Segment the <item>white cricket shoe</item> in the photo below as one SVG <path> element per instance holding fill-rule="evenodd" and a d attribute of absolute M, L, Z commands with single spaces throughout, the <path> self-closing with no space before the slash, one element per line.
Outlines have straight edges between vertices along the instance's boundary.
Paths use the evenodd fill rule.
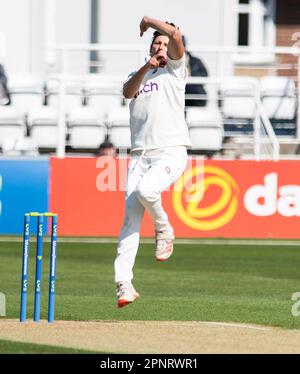
<path fill-rule="evenodd" d="M 131 303 L 136 300 L 139 296 L 138 292 L 134 289 L 133 285 L 129 282 L 118 282 L 117 285 L 117 291 L 116 289 L 117 297 L 117 304 L 118 308 L 121 308 Z"/>
<path fill-rule="evenodd" d="M 171 256 L 173 252 L 174 247 L 173 249 L 174 236 L 173 231 L 168 231 L 170 232 L 156 232 L 156 244 L 155 257 L 157 261 L 166 261 Z"/>

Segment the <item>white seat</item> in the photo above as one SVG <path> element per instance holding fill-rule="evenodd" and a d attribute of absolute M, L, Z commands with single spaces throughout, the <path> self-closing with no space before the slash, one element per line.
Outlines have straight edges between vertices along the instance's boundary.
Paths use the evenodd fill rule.
<path fill-rule="evenodd" d="M 41 89 L 43 86 L 43 77 L 40 75 L 28 73 L 11 73 L 9 77 L 8 82 L 8 86 L 10 90 L 19 91 L 29 89 Z"/>
<path fill-rule="evenodd" d="M 39 106 L 32 109 L 31 110 L 28 114 L 27 120 L 28 122 L 29 127 L 33 125 L 40 124 L 53 124 L 53 123 L 57 124 L 58 118 L 58 112 L 56 109 L 46 106 Z"/>
<path fill-rule="evenodd" d="M 77 106 L 69 110 L 67 114 L 68 118 L 68 122 L 70 126 L 80 125 L 87 124 L 95 124 L 99 125 L 104 123 L 104 117 L 98 116 L 97 112 L 92 108 L 85 106 Z"/>
<path fill-rule="evenodd" d="M 101 116 L 108 116 L 108 113 L 111 111 L 116 107 L 120 105 L 120 97 L 111 95 L 95 94 L 93 94 L 87 93 L 87 105 L 91 108 L 92 108 Z"/>
<path fill-rule="evenodd" d="M 19 123 L 24 123 L 23 118 L 15 107 L 11 105 L 7 105 L 3 106 L 0 106 L 0 121 L 2 124 L 9 123 Z"/>
<path fill-rule="evenodd" d="M 106 75 L 101 76 L 97 75 L 98 76 L 91 76 L 86 80 L 85 85 L 85 91 L 86 91 L 92 94 L 117 94 L 115 95 L 121 94 L 122 90 L 122 80 L 116 76 L 112 76 Z"/>
<path fill-rule="evenodd" d="M 222 84 L 220 90 L 223 101 L 222 110 L 225 118 L 242 119 L 254 119 L 256 110 L 255 101 L 255 85 L 259 82 L 254 78 L 247 78 L 233 78 L 232 82 Z"/>
<path fill-rule="evenodd" d="M 17 109 L 20 113 L 20 114 L 25 115 L 33 108 L 37 106 L 39 106 L 43 104 L 43 93 L 41 92 L 13 92 L 10 94 L 11 102 Z"/>
<path fill-rule="evenodd" d="M 104 142 L 106 134 L 106 130 L 104 126 L 85 125 L 81 126 L 75 126 L 70 129 L 70 137 L 69 144 L 72 148 L 81 149 L 94 149 L 98 148 L 101 143 Z"/>
<path fill-rule="evenodd" d="M 269 97 L 267 96 L 262 98 L 262 103 L 267 115 L 270 119 L 281 120 L 292 120 L 295 118 L 297 105 L 295 97 Z"/>
<path fill-rule="evenodd" d="M 23 118 L 16 109 L 15 107 L 9 106 L 1 106 L 0 109 L 0 145 L 2 145 L 5 140 L 5 138 L 10 137 L 17 139 L 22 138 L 26 133 L 26 126 Z"/>
<path fill-rule="evenodd" d="M 109 113 L 108 117 L 109 133 L 109 138 L 116 148 L 131 148 L 131 138 L 130 125 L 129 121 L 130 121 L 129 109 L 126 105 L 124 106 L 119 106 Z"/>
<path fill-rule="evenodd" d="M 106 126 L 105 126 L 103 118 L 99 117 L 96 112 L 92 109 L 84 106 L 75 108 L 69 111 L 68 116 L 68 121 L 69 133 L 70 137 L 69 144 L 72 148 L 81 149 L 94 149 L 98 148 L 100 144 L 104 141 L 107 134 Z"/>
<path fill-rule="evenodd" d="M 38 146 L 40 148 L 56 148 L 58 139 L 58 131 L 57 127 L 58 123 L 58 114 L 56 109 L 45 106 L 41 106 L 32 109 L 28 114 L 28 120 L 27 118 L 31 138 Z"/>
<path fill-rule="evenodd" d="M 222 148 L 223 136 L 223 130 L 222 117 L 220 112 L 217 108 L 203 107 L 189 107 L 186 111 L 186 121 L 188 125 L 189 131 L 190 136 L 192 144 L 192 149 L 196 150 L 211 151 L 217 151 Z"/>
<path fill-rule="evenodd" d="M 115 126 L 110 129 L 110 136 L 109 138 L 116 148 L 127 148 L 127 149 L 131 148 L 131 136 L 130 127 L 128 126 Z"/>
<path fill-rule="evenodd" d="M 95 110 L 99 115 L 103 115 L 107 116 L 109 112 L 113 110 L 120 105 L 122 96 L 122 85 L 117 77 L 105 76 L 95 78 L 93 77 L 86 81 L 85 89 L 87 105 Z"/>
<path fill-rule="evenodd" d="M 34 107 L 42 105 L 44 101 L 44 94 L 43 81 L 42 77 L 38 75 L 30 74 L 17 73 L 11 75 L 8 81 L 8 86 L 12 105 L 23 115 L 25 114 Z"/>
<path fill-rule="evenodd" d="M 73 108 L 73 107 L 77 107 L 83 104 L 83 84 L 79 82 L 67 82 L 65 85 L 64 104 L 65 110 L 67 111 Z M 59 80 L 51 79 L 46 82 L 46 89 L 47 105 L 55 108 L 59 108 L 59 95 L 60 85 Z"/>
<path fill-rule="evenodd" d="M 226 118 L 241 119 L 253 119 L 255 115 L 255 105 L 254 98 L 252 97 L 233 96 L 231 97 L 224 97 L 223 104 L 223 113 Z"/>
<path fill-rule="evenodd" d="M 262 77 L 260 81 L 260 85 L 261 95 L 264 96 L 282 95 L 287 96 L 294 96 L 295 94 L 295 85 L 294 81 L 286 77 L 270 76 L 265 76 L 267 77 Z"/>
<path fill-rule="evenodd" d="M 270 119 L 279 120 L 291 120 L 295 119 L 297 103 L 296 96 L 296 90 L 295 86 L 294 81 L 286 77 L 279 77 L 271 76 L 269 77 L 263 77 L 261 80 L 261 92 L 262 102 L 265 109 L 266 113 Z"/>
<path fill-rule="evenodd" d="M 36 143 L 33 139 L 26 137 L 15 138 L 13 137 L 6 137 L 2 145 L 2 153 L 6 156 L 39 156 L 38 147 Z"/>
<path fill-rule="evenodd" d="M 116 125 L 123 126 L 129 126 L 130 120 L 130 114 L 128 105 L 122 105 L 122 107 L 119 103 L 119 105 L 115 107 L 108 113 L 108 117 L 107 119 L 108 123 L 112 126 L 118 126 Z"/>
<path fill-rule="evenodd" d="M 11 103 L 16 107 L 21 114 L 25 115 L 33 108 L 37 106 L 39 106 L 43 104 L 43 96 L 42 92 L 22 92 L 24 93 L 19 92 L 15 92 L 10 94 Z"/>
<path fill-rule="evenodd" d="M 69 94 L 67 93 L 64 97 L 64 107 L 65 111 L 67 111 L 82 104 L 82 95 L 78 93 L 79 94 Z M 47 100 L 47 104 L 51 107 L 55 108 L 59 108 L 59 94 L 57 93 L 50 93 L 48 96 Z"/>

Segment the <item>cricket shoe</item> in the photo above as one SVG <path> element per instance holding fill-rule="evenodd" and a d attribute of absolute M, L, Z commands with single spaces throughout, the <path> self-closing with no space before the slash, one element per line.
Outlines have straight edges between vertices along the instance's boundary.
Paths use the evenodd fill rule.
<path fill-rule="evenodd" d="M 171 256 L 173 252 L 174 247 L 173 249 L 174 236 L 173 231 L 170 231 L 166 232 L 156 232 L 156 244 L 155 257 L 157 261 L 166 261 Z"/>
<path fill-rule="evenodd" d="M 118 308 L 122 308 L 122 307 L 126 306 L 136 300 L 139 296 L 138 292 L 134 289 L 133 285 L 129 282 L 118 282 L 117 285 L 117 291 L 116 289 L 117 295 L 117 304 Z"/>

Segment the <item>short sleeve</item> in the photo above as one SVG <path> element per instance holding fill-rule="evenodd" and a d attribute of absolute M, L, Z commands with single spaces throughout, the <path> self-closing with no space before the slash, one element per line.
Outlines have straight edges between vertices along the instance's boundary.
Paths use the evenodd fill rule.
<path fill-rule="evenodd" d="M 177 60 L 173 60 L 170 58 L 168 58 L 167 68 L 170 74 L 171 74 L 177 78 L 181 79 L 185 79 L 186 77 L 186 69 L 185 58 L 186 60 L 185 53 L 181 58 Z"/>

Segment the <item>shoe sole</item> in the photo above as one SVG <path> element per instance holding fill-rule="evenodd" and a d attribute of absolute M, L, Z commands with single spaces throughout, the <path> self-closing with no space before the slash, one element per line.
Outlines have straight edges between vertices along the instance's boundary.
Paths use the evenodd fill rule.
<path fill-rule="evenodd" d="M 118 308 L 122 308 L 130 304 L 136 300 L 138 297 L 139 299 L 139 294 L 137 293 L 133 296 L 135 297 L 134 300 L 130 301 L 126 300 L 127 299 L 122 299 L 118 300 L 117 305 Z"/>
<path fill-rule="evenodd" d="M 118 300 L 117 306 L 118 308 L 122 308 L 132 303 L 132 301 L 124 300 L 120 299 L 122 300 Z"/>
<path fill-rule="evenodd" d="M 159 257 L 155 256 L 156 260 L 161 262 L 166 261 L 172 256 L 174 248 L 173 250 L 173 247 L 171 251 L 167 253 L 168 257 Z"/>

